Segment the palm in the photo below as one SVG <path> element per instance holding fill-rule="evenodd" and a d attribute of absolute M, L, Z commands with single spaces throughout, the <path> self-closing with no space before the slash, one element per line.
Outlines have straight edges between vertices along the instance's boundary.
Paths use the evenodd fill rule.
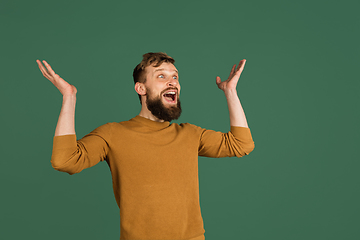
<path fill-rule="evenodd" d="M 222 79 L 218 76 L 216 79 L 216 82 L 218 86 L 218 88 L 224 91 L 229 90 L 236 89 L 237 84 L 241 74 L 244 68 L 246 60 L 244 59 L 240 61 L 238 66 L 236 69 L 236 64 L 234 65 L 233 66 L 229 76 L 227 80 L 223 81 L 220 80 Z"/>
<path fill-rule="evenodd" d="M 70 95 L 78 93 L 76 87 L 70 84 L 63 79 L 57 74 L 53 71 L 50 65 L 45 61 L 43 61 L 43 62 L 46 67 L 46 69 L 38 59 L 37 62 L 40 70 L 43 74 L 44 78 L 45 77 L 53 83 L 56 88 L 60 91 L 62 95 Z"/>

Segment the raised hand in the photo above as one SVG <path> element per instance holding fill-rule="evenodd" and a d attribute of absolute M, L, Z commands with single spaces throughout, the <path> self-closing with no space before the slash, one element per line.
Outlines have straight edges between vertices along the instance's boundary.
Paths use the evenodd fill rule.
<path fill-rule="evenodd" d="M 48 63 L 44 60 L 42 61 L 46 67 L 46 69 L 43 65 L 40 61 L 41 60 L 38 60 L 36 61 L 39 67 L 39 68 L 43 75 L 45 77 L 53 83 L 56 88 L 60 91 L 63 96 L 68 95 L 74 95 L 78 92 L 77 91 L 76 87 L 70 84 L 63 79 L 57 74 L 56 74 Z"/>
<path fill-rule="evenodd" d="M 236 87 L 241 74 L 244 68 L 246 60 L 244 59 L 240 61 L 237 68 L 235 63 L 232 68 L 229 76 L 228 79 L 222 82 L 219 76 L 216 77 L 216 83 L 219 89 L 223 90 L 225 92 L 229 90 L 236 90 Z"/>

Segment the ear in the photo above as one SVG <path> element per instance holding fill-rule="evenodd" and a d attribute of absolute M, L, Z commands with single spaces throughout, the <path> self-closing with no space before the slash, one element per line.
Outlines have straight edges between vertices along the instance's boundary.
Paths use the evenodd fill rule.
<path fill-rule="evenodd" d="M 135 91 L 140 95 L 146 95 L 146 89 L 144 84 L 139 82 L 136 82 L 135 87 Z"/>

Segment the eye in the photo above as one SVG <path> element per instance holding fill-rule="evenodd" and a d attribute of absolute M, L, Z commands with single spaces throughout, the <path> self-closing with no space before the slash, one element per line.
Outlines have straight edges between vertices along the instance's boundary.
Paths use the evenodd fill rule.
<path fill-rule="evenodd" d="M 164 76 L 165 75 L 161 74 L 157 77 L 162 78 L 164 78 Z"/>
<path fill-rule="evenodd" d="M 179 78 L 177 76 L 173 76 L 173 80 L 174 78 L 175 80 Z"/>

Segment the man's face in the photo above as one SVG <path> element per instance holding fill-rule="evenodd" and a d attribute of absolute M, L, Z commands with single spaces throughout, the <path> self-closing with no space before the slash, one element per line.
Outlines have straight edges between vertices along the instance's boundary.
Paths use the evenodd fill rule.
<path fill-rule="evenodd" d="M 154 116 L 160 119 L 167 121 L 178 119 L 181 113 L 181 107 L 179 98 L 180 90 L 180 86 L 178 78 L 178 72 L 176 68 L 173 64 L 164 62 L 159 67 L 148 66 L 146 69 L 146 80 L 145 84 L 146 90 L 146 101 L 147 107 Z"/>

